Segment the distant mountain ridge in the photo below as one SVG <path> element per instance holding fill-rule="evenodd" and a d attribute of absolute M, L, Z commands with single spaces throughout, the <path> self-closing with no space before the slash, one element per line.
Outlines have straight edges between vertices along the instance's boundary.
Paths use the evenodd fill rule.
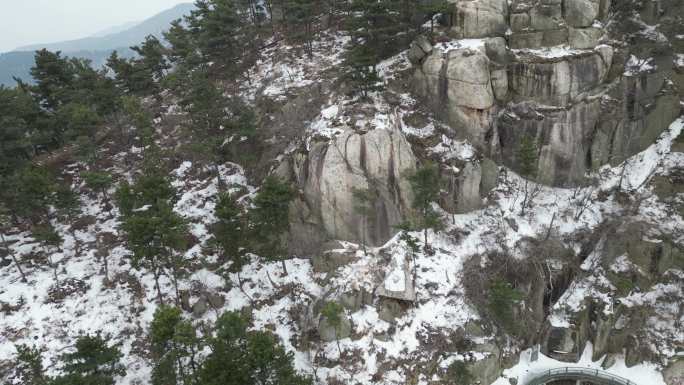
<path fill-rule="evenodd" d="M 119 32 L 100 37 L 97 36 L 74 40 L 48 44 L 39 44 L 26 46 L 18 48 L 14 51 L 36 51 L 44 48 L 53 51 L 61 51 L 66 54 L 70 52 L 79 51 L 109 50 L 138 44 L 143 41 L 145 37 L 151 34 L 161 37 L 161 33 L 169 27 L 170 22 L 183 16 L 191 11 L 195 6 L 191 3 L 182 3 L 168 10 L 162 12 L 148 19 L 129 28 Z"/>
<path fill-rule="evenodd" d="M 121 32 L 127 30 L 140 24 L 142 22 L 139 20 L 135 21 L 129 22 L 123 24 L 112 27 L 107 28 L 103 30 L 99 31 L 91 36 L 89 37 L 103 37 Z"/>
<path fill-rule="evenodd" d="M 20 47 L 15 50 L 0 55 L 0 85 L 11 86 L 15 85 L 14 77 L 30 82 L 30 69 L 34 63 L 34 52 L 44 48 L 52 51 L 60 51 L 66 56 L 86 58 L 92 61 L 94 66 L 98 67 L 103 65 L 114 50 L 119 51 L 120 56 L 129 57 L 134 54 L 129 47 L 140 44 L 149 34 L 162 38 L 162 32 L 168 29 L 171 22 L 188 14 L 195 8 L 193 3 L 182 3 L 143 21 L 127 23 L 123 25 L 108 28 L 95 35 L 80 39 L 47 44 L 39 44 Z"/>

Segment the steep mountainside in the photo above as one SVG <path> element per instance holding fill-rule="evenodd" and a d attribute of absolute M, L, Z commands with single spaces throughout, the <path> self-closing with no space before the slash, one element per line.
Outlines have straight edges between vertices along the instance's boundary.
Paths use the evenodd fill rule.
<path fill-rule="evenodd" d="M 234 162 L 214 161 L 206 147 L 192 153 L 187 129 L 194 106 L 167 89 L 145 99 L 144 106 L 159 106 L 151 128 L 112 124 L 98 136 L 98 161 L 83 162 L 67 148 L 38 160 L 60 166 L 62 179 L 78 193 L 78 212 L 69 216 L 51 215 L 51 224 L 64 241 L 50 249 L 24 226 L 14 226 L 4 233 L 7 251 L 0 268 L 0 378 L 10 384 L 23 383 L 15 368 L 16 344 L 40 345 L 48 374 L 61 373 L 60 357 L 78 335 L 103 333 L 119 345 L 127 372 L 116 380 L 118 385 L 149 384 L 158 367 L 149 331 L 161 297 L 174 301 L 201 335 L 212 336 L 211 327 L 225 311 L 238 311 L 254 330 L 269 330 L 293 357 L 295 368 L 320 385 L 476 384 L 525 385 L 536 375 L 553 368 L 586 368 L 626 378 L 636 385 L 681 385 L 684 378 L 684 3 L 677 0 L 453 0 L 400 51 L 374 65 L 381 88 L 367 90 L 365 97 L 352 92 L 349 79 L 338 77 L 352 38 L 349 31 L 323 27 L 310 44 L 310 55 L 290 40 L 273 36 L 258 46 L 258 53 L 238 82 L 217 82 L 259 113 L 256 145 L 246 133 L 222 138 L 221 149 L 238 152 Z M 179 276 L 134 263 L 124 209 L 114 204 L 117 187 L 138 179 L 158 146 L 177 195 L 170 210 L 186 220 L 189 230 L 178 258 L 184 262 Z M 235 206 L 248 211 L 256 206 L 268 174 L 293 186 L 287 233 L 275 237 L 285 257 L 281 260 L 247 251 L 242 266 L 227 260 L 214 243 L 222 191 L 235 199 Z M 418 205 L 423 192 L 413 180 L 432 166 L 440 178 L 430 185 L 436 198 Z M 112 174 L 115 183 L 103 192 L 94 190 L 86 183 L 88 172 L 99 169 Z M 207 344 L 191 354 L 194 362 L 213 353 Z M 29 279 L 24 283 L 10 256 L 22 261 Z M 340 306 L 337 321 L 330 313 L 330 303 Z M 132 132 L 133 139 L 121 140 L 122 132 Z M 130 211 L 151 210 L 149 204 Z"/>

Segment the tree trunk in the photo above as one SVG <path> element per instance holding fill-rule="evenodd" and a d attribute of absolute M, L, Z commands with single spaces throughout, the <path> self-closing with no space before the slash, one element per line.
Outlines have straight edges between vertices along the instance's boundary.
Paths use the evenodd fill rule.
<path fill-rule="evenodd" d="M 427 248 L 429 247 L 428 240 L 428 229 L 426 226 L 424 229 L 424 247 Z"/>
<path fill-rule="evenodd" d="M 105 254 L 103 256 L 103 261 L 105 277 L 106 282 L 109 283 L 109 279 L 108 264 L 108 256 L 109 255 Z"/>
<path fill-rule="evenodd" d="M 155 264 L 153 268 L 153 272 L 157 294 L 157 298 L 161 305 L 164 305 L 164 302 L 162 293 L 160 288 L 159 279 L 159 273 L 158 269 Z"/>
<path fill-rule="evenodd" d="M 219 164 L 220 163 L 216 162 L 214 163 L 214 167 L 216 175 L 218 188 L 219 192 L 222 192 L 224 189 L 224 185 L 223 181 L 221 177 Z"/>
<path fill-rule="evenodd" d="M 286 265 L 286 261 L 285 259 L 281 259 L 281 262 L 284 275 L 287 276 L 288 274 L 287 268 Z"/>
<path fill-rule="evenodd" d="M 337 327 L 334 328 L 334 329 L 336 344 L 338 348 L 339 356 L 340 354 L 340 360 L 341 358 L 342 353 L 341 348 L 339 342 L 338 334 L 337 329 Z"/>
<path fill-rule="evenodd" d="M 2 238 L 3 246 L 8 254 L 10 255 L 17 268 L 20 273 L 22 282 L 27 282 L 27 279 L 25 274 L 19 263 L 19 262 L 15 254 L 9 247 L 3 233 L 0 233 L 0 237 Z"/>
<path fill-rule="evenodd" d="M 180 307 L 180 295 L 178 283 L 178 276 L 177 269 L 175 264 L 173 264 L 172 268 L 172 272 L 175 294 L 175 300 L 176 306 Z"/>
<path fill-rule="evenodd" d="M 48 258 L 50 265 L 51 266 L 53 270 L 53 274 L 55 282 L 59 285 L 59 281 L 57 269 L 57 265 L 53 262 L 52 256 L 48 254 Z"/>

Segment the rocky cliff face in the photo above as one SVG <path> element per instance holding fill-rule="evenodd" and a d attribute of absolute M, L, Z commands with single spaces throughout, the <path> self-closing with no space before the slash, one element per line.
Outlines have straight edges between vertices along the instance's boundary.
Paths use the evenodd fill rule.
<path fill-rule="evenodd" d="M 329 140 L 314 142 L 309 150 L 293 155 L 290 167 L 294 178 L 302 193 L 295 212 L 300 216 L 295 221 L 297 228 L 292 234 L 300 237 L 292 243 L 304 254 L 317 249 L 324 240 L 329 239 L 367 243 L 376 246 L 383 243 L 396 233 L 395 227 L 411 215 L 412 190 L 405 177 L 416 169 L 417 160 L 403 134 L 393 126 L 388 129 L 377 129 L 364 133 L 348 129 L 338 136 Z M 354 190 L 369 190 L 371 198 L 368 204 L 371 208 L 369 215 L 362 215 L 357 207 L 361 204 L 355 197 Z M 300 231 L 302 227 L 311 226 L 309 231 Z"/>
<path fill-rule="evenodd" d="M 516 169 L 519 165 L 516 156 L 518 144 L 525 134 L 538 142 L 539 173 L 542 182 L 558 186 L 569 186 L 581 183 L 586 172 L 608 163 L 617 164 L 649 145 L 680 113 L 678 88 L 679 76 L 676 49 L 679 33 L 676 26 L 667 36 L 642 23 L 627 31 L 618 27 L 626 16 L 619 11 L 622 4 L 612 4 L 607 0 L 546 0 L 540 1 L 458 0 L 453 2 L 452 26 L 448 33 L 457 39 L 432 46 L 424 38 L 414 42 L 410 56 L 415 66 L 414 91 L 459 135 L 468 139 L 494 160 Z M 657 2 L 655 8 L 643 6 L 654 24 L 665 16 Z M 625 44 L 631 37 L 636 43 Z"/>

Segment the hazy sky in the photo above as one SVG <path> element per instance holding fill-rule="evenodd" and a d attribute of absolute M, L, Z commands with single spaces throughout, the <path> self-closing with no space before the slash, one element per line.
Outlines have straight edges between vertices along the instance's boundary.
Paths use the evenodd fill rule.
<path fill-rule="evenodd" d="M 49 43 L 86 37 L 110 27 L 133 21 L 141 21 L 173 6 L 180 3 L 192 2 L 192 0 L 0 0 L 0 52 L 9 51 L 20 46 L 42 43 Z"/>

